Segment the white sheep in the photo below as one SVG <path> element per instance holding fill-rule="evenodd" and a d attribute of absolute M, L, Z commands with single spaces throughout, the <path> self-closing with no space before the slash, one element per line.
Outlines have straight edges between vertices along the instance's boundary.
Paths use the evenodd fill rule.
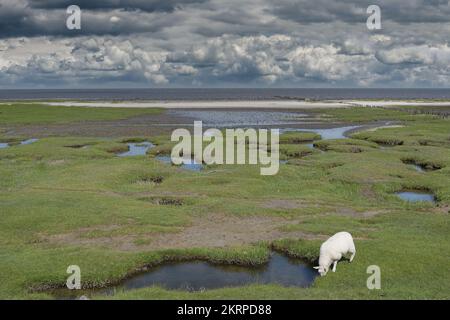
<path fill-rule="evenodd" d="M 332 271 L 335 272 L 337 263 L 342 257 L 348 253 L 351 253 L 350 261 L 351 263 L 356 253 L 355 246 L 351 234 L 347 232 L 338 232 L 323 243 L 320 248 L 319 266 L 313 268 L 317 269 L 321 276 L 325 276 L 329 270 L 332 263 L 333 265 Z"/>

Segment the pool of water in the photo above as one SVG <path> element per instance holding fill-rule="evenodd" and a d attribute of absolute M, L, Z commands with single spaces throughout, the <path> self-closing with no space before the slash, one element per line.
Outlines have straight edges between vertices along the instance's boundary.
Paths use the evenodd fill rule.
<path fill-rule="evenodd" d="M 273 251 L 268 262 L 260 266 L 219 265 L 201 261 L 169 262 L 149 269 L 142 273 L 133 276 L 123 281 L 119 284 L 108 288 L 87 291 L 62 289 L 55 290 L 51 293 L 58 299 L 76 299 L 83 295 L 99 294 L 104 295 L 113 295 L 118 291 L 125 291 L 155 286 L 160 286 L 168 289 L 192 291 L 199 291 L 207 289 L 214 289 L 228 287 L 236 287 L 251 284 L 276 284 L 288 287 L 309 287 L 318 275 L 317 271 L 300 259 L 290 258 Z"/>
<path fill-rule="evenodd" d="M 425 171 L 421 166 L 414 164 L 409 165 L 414 168 L 417 172 L 425 172 Z"/>
<path fill-rule="evenodd" d="M 274 112 L 270 111 L 230 111 L 208 110 L 170 110 L 169 113 L 173 115 L 191 118 L 198 121 L 202 121 L 204 125 L 217 128 L 226 127 L 258 126 L 284 125 L 295 124 L 307 116 L 306 114 L 291 112 L 284 112 L 278 111 Z"/>
<path fill-rule="evenodd" d="M 226 265 L 216 265 L 200 261 L 170 263 L 151 269 L 147 272 L 133 277 L 123 282 L 119 287 L 125 290 L 137 289 L 155 285 L 159 285 L 169 289 L 181 289 L 193 291 L 218 288 L 240 286 L 253 283 L 266 284 L 277 284 L 285 286 L 307 287 L 311 285 L 318 273 L 312 267 L 297 259 L 289 258 L 277 253 L 272 253 L 271 257 L 268 263 L 258 267 L 253 267 Z"/>
<path fill-rule="evenodd" d="M 434 195 L 429 193 L 424 192 L 420 192 L 404 191 L 405 192 L 400 192 L 396 193 L 398 197 L 399 197 L 403 200 L 410 202 L 430 202 L 435 203 L 436 200 Z"/>
<path fill-rule="evenodd" d="M 203 164 L 197 162 L 193 159 L 191 159 L 191 163 L 189 164 L 183 164 L 178 167 L 181 167 L 183 169 L 193 171 L 199 171 L 203 169 Z M 168 164 L 172 164 L 172 161 L 170 156 L 156 156 L 156 159 L 164 163 Z"/>
<path fill-rule="evenodd" d="M 38 139 L 32 138 L 33 139 L 29 139 L 22 141 L 21 140 L 21 145 L 28 145 L 34 143 L 38 141 Z"/>
<path fill-rule="evenodd" d="M 147 151 L 153 147 L 155 146 L 150 142 L 146 141 L 147 142 L 133 143 L 127 143 L 129 150 L 126 152 L 118 154 L 119 157 L 124 157 L 137 156 L 146 155 Z"/>
<path fill-rule="evenodd" d="M 31 138 L 33 139 L 30 139 L 24 140 L 20 142 L 20 145 L 28 145 L 36 142 L 40 139 Z M 0 149 L 11 147 L 12 146 L 7 143 L 0 143 Z"/>
<path fill-rule="evenodd" d="M 322 140 L 339 139 L 343 139 L 347 138 L 345 135 L 346 132 L 359 128 L 361 126 L 344 126 L 346 127 L 342 127 L 323 129 L 302 129 L 294 128 L 282 129 L 280 130 L 280 134 L 285 132 L 296 131 L 312 132 L 316 133 L 320 135 Z"/>

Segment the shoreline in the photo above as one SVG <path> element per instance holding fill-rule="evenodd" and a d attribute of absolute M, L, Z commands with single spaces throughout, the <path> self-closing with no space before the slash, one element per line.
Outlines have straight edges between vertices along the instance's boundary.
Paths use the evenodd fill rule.
<path fill-rule="evenodd" d="M 213 100 L 209 101 L 150 101 L 134 102 L 130 101 L 118 102 L 101 101 L 97 102 L 63 101 L 65 102 L 40 102 L 43 104 L 54 106 L 79 107 L 121 108 L 151 108 L 174 109 L 316 109 L 339 108 L 348 108 L 353 106 L 350 104 L 344 104 L 340 102 L 328 102 L 324 101 L 318 102 L 311 102 L 288 100 L 252 100 L 234 101 Z"/>
<path fill-rule="evenodd" d="M 450 101 L 434 101 L 430 102 L 426 101 L 394 100 L 334 100 L 312 101 L 284 100 L 225 100 L 195 101 L 191 100 L 177 101 L 158 101 L 154 100 L 144 101 L 123 101 L 119 102 L 115 101 L 75 101 L 44 101 L 22 102 L 25 104 L 40 104 L 52 106 L 77 107 L 104 108 L 151 108 L 174 109 L 301 109 L 305 110 L 312 109 L 331 109 L 361 107 L 435 107 L 450 107 Z M 0 105 L 9 105 L 14 104 L 14 102 L 0 102 Z"/>

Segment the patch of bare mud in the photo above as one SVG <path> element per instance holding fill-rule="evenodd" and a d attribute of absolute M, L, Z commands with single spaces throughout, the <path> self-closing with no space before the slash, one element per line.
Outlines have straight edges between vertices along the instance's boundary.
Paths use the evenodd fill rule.
<path fill-rule="evenodd" d="M 303 208 L 307 208 L 312 206 L 311 204 L 301 200 L 283 199 L 272 199 L 266 201 L 262 203 L 261 207 L 263 208 L 272 209 L 277 209 L 286 210 Z"/>
<path fill-rule="evenodd" d="M 144 235 L 122 235 L 118 236 L 89 238 L 84 236 L 87 232 L 101 230 L 98 228 L 86 228 L 63 234 L 47 236 L 44 242 L 54 245 L 69 245 L 95 247 L 104 247 L 124 251 L 143 251 L 182 248 L 239 246 L 264 241 L 272 241 L 283 238 L 320 239 L 325 239 L 325 236 L 297 231 L 281 231 L 281 227 L 300 222 L 291 219 L 261 216 L 250 216 L 242 217 L 218 214 L 195 218 L 189 226 L 181 228 L 179 232 L 163 233 L 152 233 L 145 235 L 145 239 L 149 242 L 141 245 L 136 244 L 136 240 L 142 239 Z"/>
<path fill-rule="evenodd" d="M 369 218 L 382 214 L 389 212 L 386 210 L 371 210 L 360 212 L 350 208 L 337 208 L 335 212 L 336 214 L 346 216 L 358 218 Z"/>

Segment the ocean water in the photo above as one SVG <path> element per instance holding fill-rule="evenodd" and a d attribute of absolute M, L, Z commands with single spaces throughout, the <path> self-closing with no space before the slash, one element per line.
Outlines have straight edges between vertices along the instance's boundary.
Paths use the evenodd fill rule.
<path fill-rule="evenodd" d="M 14 100 L 31 99 L 36 100 L 43 99 L 69 99 L 92 100 L 165 100 L 169 101 L 190 100 L 197 101 L 220 100 L 266 100 L 289 99 L 335 100 L 344 99 L 450 99 L 450 89 L 308 89 L 304 88 L 300 89 L 280 89 L 275 89 L 48 89 L 36 90 L 32 89 L 14 90 L 0 90 L 0 100 Z"/>

